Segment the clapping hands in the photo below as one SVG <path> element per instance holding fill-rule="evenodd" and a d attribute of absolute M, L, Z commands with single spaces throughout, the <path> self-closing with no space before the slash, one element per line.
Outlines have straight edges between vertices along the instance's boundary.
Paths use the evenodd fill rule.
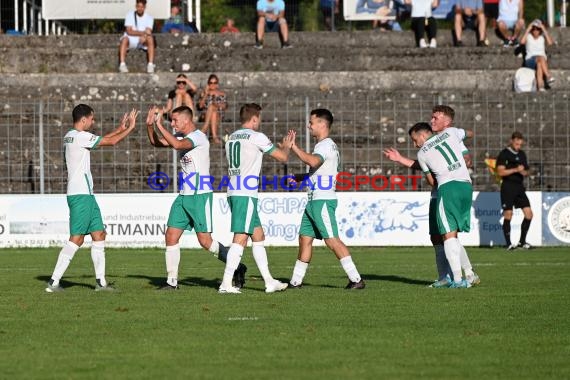
<path fill-rule="evenodd" d="M 146 121 L 147 126 L 153 126 L 155 122 L 160 121 L 162 117 L 164 112 L 162 108 L 157 106 L 151 106 L 149 109 L 147 116 Z"/>
<path fill-rule="evenodd" d="M 136 119 L 139 115 L 139 111 L 135 109 L 133 109 L 129 112 L 125 113 L 122 117 L 120 122 L 120 126 L 124 129 L 133 128 L 136 126 Z"/>

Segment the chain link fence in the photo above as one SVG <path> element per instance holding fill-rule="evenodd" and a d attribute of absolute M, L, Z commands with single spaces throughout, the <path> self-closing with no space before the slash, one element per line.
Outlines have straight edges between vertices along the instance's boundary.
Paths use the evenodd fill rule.
<path fill-rule="evenodd" d="M 340 148 L 343 171 L 356 175 L 383 176 L 416 174 L 385 159 L 381 150 L 391 146 L 398 148 L 404 156 L 415 157 L 417 152 L 407 134 L 408 128 L 418 121 L 429 121 L 432 107 L 437 104 L 448 104 L 456 110 L 455 126 L 475 131 L 475 138 L 466 141 L 474 159 L 472 177 L 475 190 L 491 191 L 499 187 L 485 162 L 485 158 L 494 158 L 507 143 L 514 129 L 522 132 L 528 140 L 524 148 L 530 161 L 532 174 L 526 179 L 527 190 L 548 191 L 570 191 L 570 112 L 567 93 L 525 95 L 486 93 L 357 92 L 304 96 L 273 96 L 267 93 L 237 97 L 229 91 L 229 106 L 221 126 L 221 136 L 227 135 L 239 127 L 239 107 L 246 102 L 256 102 L 264 106 L 262 130 L 277 144 L 290 128 L 298 131 L 298 145 L 311 149 L 313 145 L 306 131 L 308 113 L 312 108 L 329 107 L 335 118 L 331 136 Z M 14 98 L 2 100 L 0 112 L 0 179 L 4 185 L 0 190 L 4 194 L 57 194 L 66 192 L 66 173 L 63 154 L 63 137 L 72 125 L 71 112 L 76 103 L 63 98 L 47 99 Z M 94 101 L 88 102 L 96 111 L 96 122 L 93 133 L 100 135 L 107 133 L 117 126 L 123 114 L 133 108 L 141 110 L 136 130 L 116 147 L 101 147 L 90 153 L 95 193 L 140 193 L 153 192 L 147 182 L 148 176 L 157 171 L 166 173 L 174 179 L 165 192 L 176 192 L 177 157 L 172 149 L 153 148 L 148 141 L 144 121 L 150 102 L 117 101 L 112 102 Z M 266 156 L 261 174 L 269 176 L 305 172 L 305 166 L 293 156 L 285 166 Z M 223 146 L 211 144 L 211 172 L 217 179 L 228 172 Z M 372 187 L 365 185 L 358 190 L 370 191 Z M 420 190 L 428 186 L 422 180 Z"/>

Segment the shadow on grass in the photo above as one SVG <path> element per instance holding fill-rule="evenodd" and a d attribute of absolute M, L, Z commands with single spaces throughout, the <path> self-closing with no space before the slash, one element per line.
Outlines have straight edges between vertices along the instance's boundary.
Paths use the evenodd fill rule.
<path fill-rule="evenodd" d="M 77 287 L 81 287 L 91 289 L 95 289 L 95 286 L 90 284 L 75 282 L 71 281 L 67 279 L 61 279 L 60 282 L 61 287 L 65 288 L 69 288 L 77 286 Z M 51 278 L 51 276 L 42 275 L 34 277 L 38 280 L 44 283 L 45 285 Z M 84 276 L 82 277 L 88 278 L 92 278 L 92 276 Z"/>
<path fill-rule="evenodd" d="M 382 281 L 399 282 L 408 284 L 412 285 L 425 286 L 430 285 L 433 281 L 428 281 L 415 279 L 394 275 L 387 275 L 365 274 L 361 274 L 362 278 L 366 281 Z"/>
<path fill-rule="evenodd" d="M 221 283 L 221 279 L 209 279 L 198 277 L 186 277 L 186 278 L 178 280 L 178 286 L 196 286 L 218 289 Z M 166 283 L 166 277 L 158 277 L 142 275 L 127 275 L 126 278 L 144 279 L 147 280 L 149 285 L 158 289 Z M 248 287 L 248 283 L 253 284 L 257 281 L 263 281 L 260 277 L 252 276 L 247 278 L 246 284 L 243 289 L 255 291 L 264 292 L 264 288 Z M 309 283 L 303 283 L 303 287 L 337 288 L 344 288 L 331 285 L 313 285 Z M 280 281 L 289 282 L 286 280 L 280 279 Z"/>
<path fill-rule="evenodd" d="M 220 282 L 218 279 L 206 279 L 198 277 L 188 277 L 186 278 L 178 280 L 178 285 L 187 286 L 199 286 L 213 288 L 218 289 Z M 166 277 L 158 277 L 142 275 L 127 275 L 126 278 L 146 279 L 151 286 L 158 288 L 163 286 L 166 282 Z"/>

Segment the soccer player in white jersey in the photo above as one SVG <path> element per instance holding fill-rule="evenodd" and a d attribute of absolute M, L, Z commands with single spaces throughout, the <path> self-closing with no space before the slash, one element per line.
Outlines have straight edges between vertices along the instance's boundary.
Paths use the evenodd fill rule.
<path fill-rule="evenodd" d="M 210 179 L 210 163 L 209 142 L 207 136 L 195 126 L 191 109 L 186 106 L 181 106 L 174 109 L 171 114 L 171 125 L 177 134 L 175 136 L 162 125 L 162 109 L 155 107 L 150 109 L 147 118 L 147 134 L 152 145 L 156 147 L 170 147 L 178 151 L 182 170 L 182 180 L 179 186 L 180 193 L 171 206 L 165 236 L 166 249 L 165 258 L 167 273 L 167 280 L 165 285 L 158 289 L 162 290 L 178 290 L 178 274 L 180 259 L 180 250 L 179 241 L 184 231 L 194 229 L 199 243 L 203 248 L 211 252 L 221 261 L 226 262 L 227 254 L 227 248 L 218 242 L 212 239 L 212 218 L 213 192 Z M 241 287 L 245 281 L 246 266 L 242 264 L 233 274 L 236 286 Z M 161 136 L 157 134 L 154 128 L 154 122 Z"/>
<path fill-rule="evenodd" d="M 315 238 L 324 240 L 327 247 L 333 251 L 350 280 L 345 289 L 365 289 L 365 283 L 358 271 L 346 246 L 339 237 L 335 212 L 337 207 L 336 180 L 340 167 L 340 155 L 336 144 L 329 136 L 333 120 L 333 114 L 327 109 L 315 109 L 311 111 L 308 128 L 311 134 L 317 141 L 312 153 L 305 152 L 294 143 L 295 131 L 289 133 L 293 136 L 291 151 L 304 163 L 310 167 L 309 176 L 308 201 L 301 222 L 299 234 L 299 251 L 290 282 L 290 288 L 297 288 L 301 286 L 312 257 L 312 245 Z"/>
<path fill-rule="evenodd" d="M 134 109 L 122 117 L 120 124 L 115 130 L 103 136 L 98 136 L 89 132 L 95 122 L 94 110 L 87 104 L 79 104 L 72 110 L 73 127 L 64 137 L 65 162 L 68 174 L 67 193 L 67 201 L 70 212 L 70 237 L 61 250 L 52 275 L 45 290 L 50 293 L 63 291 L 60 281 L 74 256 L 83 243 L 85 235 L 90 235 L 92 239 L 91 256 L 94 265 L 96 281 L 95 291 L 111 291 L 115 289 L 108 285 L 105 276 L 105 239 L 106 235 L 100 210 L 93 192 L 93 180 L 90 168 L 90 151 L 98 147 L 116 145 L 134 130 L 138 111 Z"/>
<path fill-rule="evenodd" d="M 229 167 L 228 172 L 230 179 L 227 192 L 231 214 L 231 230 L 234 234 L 232 244 L 228 252 L 226 266 L 221 284 L 219 288 L 219 293 L 240 293 L 240 290 L 231 284 L 232 274 L 238 267 L 249 237 L 252 241 L 252 249 L 253 257 L 265 283 L 265 293 L 271 293 L 285 290 L 288 285 L 273 278 L 269 270 L 267 255 L 264 245 L 265 236 L 260 220 L 257 209 L 259 178 L 263 156 L 266 154 L 281 162 L 287 162 L 291 143 L 289 135 L 284 138 L 282 148 L 276 147 L 265 134 L 259 131 L 261 120 L 261 107 L 254 103 L 249 103 L 242 106 L 240 110 L 240 120 L 243 127 L 235 131 L 230 135 L 225 145 L 226 155 Z"/>
<path fill-rule="evenodd" d="M 444 250 L 442 238 L 438 230 L 436 216 L 437 184 L 432 189 L 430 198 L 429 213 L 429 227 L 430 239 L 433 245 L 435 252 L 436 267 L 438 272 L 438 279 L 430 287 L 438 288 L 441 287 L 448 287 L 451 283 L 452 274 Z M 473 132 L 469 130 L 459 129 L 452 126 L 455 115 L 455 111 L 450 107 L 446 105 L 437 105 L 432 108 L 431 127 L 433 132 L 440 133 L 444 130 L 454 134 L 461 141 L 468 137 L 473 137 Z M 415 170 L 422 170 L 417 160 L 401 156 L 399 152 L 394 148 L 389 148 L 384 150 L 385 156 L 393 161 Z M 464 270 L 469 273 L 472 271 L 472 266 L 465 250 L 463 249 L 461 255 L 461 263 Z M 463 144 L 462 148 L 463 156 L 468 167 L 471 167 L 471 157 L 467 148 Z M 481 282 L 478 275 L 474 273 L 466 279 L 473 285 L 477 285 Z"/>
<path fill-rule="evenodd" d="M 463 156 L 461 141 L 453 134 L 447 131 L 434 135 L 429 124 L 425 123 L 417 123 L 409 130 L 409 134 L 416 146 L 420 149 L 418 153 L 418 160 L 429 184 L 434 186 L 437 179 L 438 193 L 436 208 L 437 223 L 439 231 L 443 238 L 445 253 L 453 274 L 453 282 L 449 287 L 456 288 L 464 288 L 472 286 L 467 280 L 462 278 L 462 269 L 460 256 L 463 248 L 457 237 L 458 232 L 470 232 L 470 213 L 472 202 L 472 191 L 471 179 Z M 466 271 L 466 277 L 474 274 Z"/>

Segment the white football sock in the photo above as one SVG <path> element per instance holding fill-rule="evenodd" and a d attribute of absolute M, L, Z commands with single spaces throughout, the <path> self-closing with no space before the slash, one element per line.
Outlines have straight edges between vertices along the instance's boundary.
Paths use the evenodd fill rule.
<path fill-rule="evenodd" d="M 466 277 L 468 276 L 472 276 L 473 274 L 472 266 L 470 262 L 470 260 L 466 251 L 464 247 L 459 243 L 460 247 L 460 258 L 461 266 L 464 272 Z"/>
<path fill-rule="evenodd" d="M 167 283 L 172 286 L 177 286 L 178 271 L 180 260 L 180 248 L 179 244 L 175 244 L 177 245 L 167 246 L 165 252 L 165 257 L 167 273 Z"/>
<path fill-rule="evenodd" d="M 309 265 L 309 263 L 303 262 L 297 259 L 294 267 L 292 276 L 290 282 L 292 285 L 297 286 L 302 284 L 304 278 Z"/>
<path fill-rule="evenodd" d="M 446 257 L 444 248 L 443 244 L 437 244 L 439 245 L 434 245 L 436 264 L 437 269 L 438 273 L 438 280 L 443 280 L 450 271 L 449 268 L 449 264 Z"/>
<path fill-rule="evenodd" d="M 457 238 L 451 238 L 444 241 L 444 247 L 446 256 L 450 266 L 453 273 L 453 278 L 454 282 L 460 282 L 462 279 L 462 275 L 460 257 L 460 244 Z"/>
<path fill-rule="evenodd" d="M 79 248 L 76 244 L 68 240 L 64 245 L 60 251 L 57 262 L 53 273 L 51 278 L 53 281 L 53 286 L 57 286 L 61 278 L 68 267 L 75 254 Z"/>
<path fill-rule="evenodd" d="M 101 286 L 106 286 L 107 284 L 105 276 L 105 267 L 106 263 L 105 256 L 105 241 L 93 241 L 91 249 L 91 257 L 93 262 L 95 273 L 96 278 Z"/>
<path fill-rule="evenodd" d="M 253 257 L 260 272 L 264 280 L 266 285 L 273 281 L 273 278 L 270 273 L 268 265 L 268 260 L 266 250 L 264 246 L 264 242 L 252 242 L 252 249 Z"/>
<path fill-rule="evenodd" d="M 339 260 L 350 281 L 353 282 L 359 282 L 361 281 L 361 277 L 355 265 L 352 260 L 351 256 L 350 255 Z"/>
<path fill-rule="evenodd" d="M 236 243 L 232 243 L 228 251 L 226 264 L 225 268 L 222 282 L 221 287 L 226 288 L 232 287 L 232 282 L 233 276 L 235 271 L 239 265 L 244 249 L 241 245 Z"/>
<path fill-rule="evenodd" d="M 215 257 L 218 257 L 219 251 L 219 245 L 220 245 L 216 240 L 212 240 L 212 244 L 211 245 L 208 249 L 208 251 L 212 253 Z"/>

